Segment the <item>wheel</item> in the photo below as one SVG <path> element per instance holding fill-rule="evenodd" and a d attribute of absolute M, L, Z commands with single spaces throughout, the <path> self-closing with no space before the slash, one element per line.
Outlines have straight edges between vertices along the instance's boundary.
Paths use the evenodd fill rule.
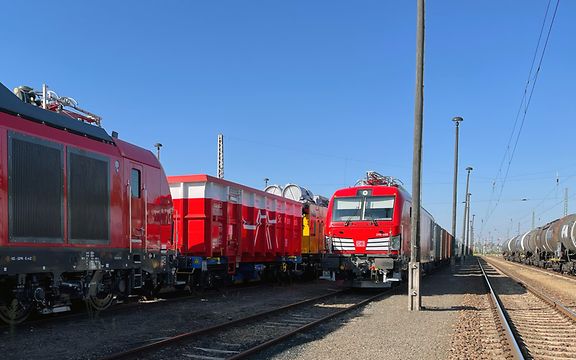
<path fill-rule="evenodd" d="M 93 310 L 97 311 L 101 311 L 105 310 L 111 306 L 114 300 L 113 294 L 109 292 L 110 293 L 99 293 L 95 295 L 90 295 L 87 299 L 88 304 Z"/>
<path fill-rule="evenodd" d="M 86 297 L 86 302 L 88 306 L 92 309 L 96 311 L 102 311 L 106 309 L 111 306 L 114 301 L 115 297 L 112 290 L 112 279 L 109 273 L 104 274 L 100 273 L 96 273 L 93 278 L 90 288 Z"/>
<path fill-rule="evenodd" d="M 15 298 L 6 305 L 0 305 L 0 319 L 6 323 L 11 325 L 15 325 L 20 323 L 26 320 L 30 314 L 32 310 L 32 306 L 30 303 L 26 303 Z"/>

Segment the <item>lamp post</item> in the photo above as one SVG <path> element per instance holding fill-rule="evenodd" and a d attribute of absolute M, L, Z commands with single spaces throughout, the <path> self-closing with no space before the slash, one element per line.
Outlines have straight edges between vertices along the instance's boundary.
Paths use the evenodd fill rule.
<path fill-rule="evenodd" d="M 461 256 L 462 254 L 461 262 L 463 263 L 465 255 L 466 255 L 465 251 L 466 233 L 466 229 L 468 228 L 467 223 L 468 219 L 467 218 L 468 214 L 469 196 L 469 186 L 470 172 L 474 169 L 470 166 L 466 168 L 467 174 L 465 198 L 465 204 L 463 220 L 462 239 L 462 251 Z"/>
<path fill-rule="evenodd" d="M 452 224 L 452 228 L 451 228 L 453 236 L 451 246 L 451 268 L 453 271 L 455 267 L 456 243 L 456 231 L 457 193 L 458 162 L 458 154 L 459 132 L 459 124 L 463 121 L 463 117 L 455 117 L 451 120 L 455 123 L 455 139 L 454 162 L 454 170 L 453 189 Z"/>
<path fill-rule="evenodd" d="M 417 0 L 417 22 L 416 41 L 417 45 L 416 52 L 416 74 L 414 124 L 414 136 L 412 174 L 412 208 L 410 252 L 408 292 L 409 304 L 409 310 L 418 312 L 421 308 L 421 302 L 420 283 L 421 279 L 420 264 L 420 224 L 421 190 L 422 150 L 423 127 L 424 75 L 425 9 L 425 0 Z"/>
<path fill-rule="evenodd" d="M 471 242 L 471 221 L 470 217 L 471 201 L 471 193 L 467 193 L 467 201 L 466 216 L 467 222 L 466 227 L 467 225 L 465 240 L 465 248 L 464 246 L 465 255 L 468 256 L 472 253 L 470 250 L 472 245 Z"/>
<path fill-rule="evenodd" d="M 267 188 L 269 180 L 269 178 L 264 178 L 265 184 L 265 188 Z"/>
<path fill-rule="evenodd" d="M 154 146 L 157 150 L 157 159 L 160 160 L 160 150 L 163 145 L 160 143 L 155 143 Z"/>
<path fill-rule="evenodd" d="M 474 224 L 475 214 L 473 214 L 470 222 L 469 239 L 469 255 L 473 255 L 475 246 L 474 237 Z M 469 211 L 470 213 L 470 208 Z"/>

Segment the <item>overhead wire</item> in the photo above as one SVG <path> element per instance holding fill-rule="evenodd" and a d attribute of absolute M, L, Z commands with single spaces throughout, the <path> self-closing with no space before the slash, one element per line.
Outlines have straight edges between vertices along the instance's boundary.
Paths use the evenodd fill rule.
<path fill-rule="evenodd" d="M 537 45 L 534 51 L 528 77 L 523 93 L 509 138 L 496 175 L 493 179 L 492 184 L 492 189 L 490 197 L 490 201 L 486 210 L 486 214 L 484 218 L 486 222 L 491 215 L 490 210 L 492 205 L 492 201 L 496 192 L 496 184 L 501 175 L 504 164 L 510 150 L 510 146 L 515 135 L 518 121 L 520 117 L 522 107 L 524 104 L 532 76 L 533 69 L 540 45 L 542 36 L 548 16 L 550 6 L 552 0 L 549 0 L 546 9 L 538 38 Z M 484 227 L 481 227 L 480 234 L 481 235 Z M 498 200 L 495 206 L 496 208 L 498 205 Z"/>
<path fill-rule="evenodd" d="M 484 229 L 488 224 L 490 218 L 497 208 L 500 202 L 514 156 L 516 152 L 521 133 L 523 129 L 527 114 L 538 79 L 542 64 L 558 9 L 560 0 L 557 0 L 552 17 L 549 24 L 545 42 L 544 42 L 536 70 L 532 78 L 532 74 L 540 45 L 542 39 L 542 35 L 547 21 L 551 0 L 549 0 L 535 50 L 523 96 L 519 107 L 514 125 L 503 159 L 506 159 L 512 139 L 514 138 L 514 134 L 516 134 L 514 145 L 510 153 L 509 159 L 506 165 L 506 171 L 499 190 L 495 205 L 491 208 L 489 203 L 483 224 L 478 235 L 482 236 Z M 516 133 L 516 127 L 520 112 L 522 114 L 520 125 Z M 497 178 L 501 173 L 501 167 L 497 174 Z M 495 190 L 495 183 L 494 181 L 492 195 Z M 528 97 L 526 97 L 530 88 Z"/>

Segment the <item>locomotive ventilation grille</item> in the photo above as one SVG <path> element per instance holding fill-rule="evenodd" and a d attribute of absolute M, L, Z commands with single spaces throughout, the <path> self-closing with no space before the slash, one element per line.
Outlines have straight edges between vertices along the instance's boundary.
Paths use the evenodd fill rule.
<path fill-rule="evenodd" d="M 341 238 L 333 237 L 332 240 L 333 249 L 335 250 L 346 251 L 354 251 L 355 249 L 354 240 L 350 238 Z"/>
<path fill-rule="evenodd" d="M 109 236 L 109 167 L 108 160 L 95 154 L 69 149 L 68 155 L 69 167 L 69 186 L 68 207 L 70 240 L 73 242 L 92 243 L 109 242 Z"/>
<path fill-rule="evenodd" d="M 390 237 L 384 238 L 372 238 L 365 241 L 361 240 L 357 241 L 356 245 L 360 247 L 364 247 L 365 245 L 365 250 L 377 251 L 390 250 Z M 348 238 L 343 238 L 333 237 L 332 242 L 333 250 L 348 251 L 352 251 L 356 250 L 356 248 L 354 239 Z"/>
<path fill-rule="evenodd" d="M 374 238 L 368 239 L 368 241 L 366 246 L 366 250 L 375 250 L 373 251 L 379 250 L 377 251 L 384 250 L 389 250 L 390 248 L 390 239 L 391 238 L 388 237 L 384 238 Z"/>
<path fill-rule="evenodd" d="M 62 147 L 57 144 L 27 136 L 9 132 L 9 224 L 10 241 L 23 242 L 63 242 L 63 206 L 62 202 L 63 192 L 63 176 L 62 172 L 63 164 Z"/>

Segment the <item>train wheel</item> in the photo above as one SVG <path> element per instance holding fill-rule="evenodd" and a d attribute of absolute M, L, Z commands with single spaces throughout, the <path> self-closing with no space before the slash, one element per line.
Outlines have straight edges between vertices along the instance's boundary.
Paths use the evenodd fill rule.
<path fill-rule="evenodd" d="M 0 319 L 6 323 L 11 325 L 15 325 L 20 323 L 26 320 L 30 314 L 32 310 L 32 306 L 29 302 L 24 302 L 15 298 L 6 305 L 0 305 Z"/>
<path fill-rule="evenodd" d="M 93 276 L 91 287 L 88 295 L 86 298 L 87 305 L 92 309 L 96 311 L 102 311 L 106 309 L 111 306 L 114 301 L 115 297 L 112 290 L 113 288 L 110 274 L 97 274 Z"/>

